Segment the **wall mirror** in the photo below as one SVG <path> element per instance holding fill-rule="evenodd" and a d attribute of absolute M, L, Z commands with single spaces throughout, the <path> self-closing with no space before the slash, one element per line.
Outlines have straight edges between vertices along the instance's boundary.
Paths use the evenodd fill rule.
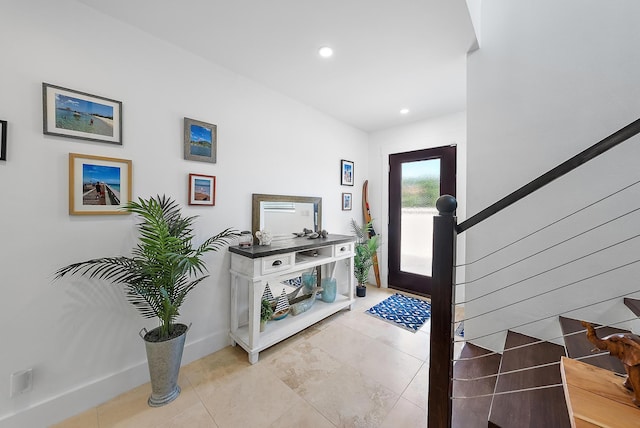
<path fill-rule="evenodd" d="M 274 240 L 289 239 L 293 238 L 295 232 L 302 232 L 304 228 L 319 232 L 322 228 L 321 224 L 322 198 L 318 197 L 290 196 L 286 195 L 252 194 L 252 232 L 255 237 L 255 232 L 259 230 L 267 230 L 271 232 Z"/>

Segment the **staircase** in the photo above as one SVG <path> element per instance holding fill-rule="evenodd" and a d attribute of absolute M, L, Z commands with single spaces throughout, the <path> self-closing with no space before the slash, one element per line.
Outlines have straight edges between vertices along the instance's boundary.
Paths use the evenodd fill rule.
<path fill-rule="evenodd" d="M 452 420 L 452 426 L 462 428 L 486 428 L 493 394 L 495 389 L 496 379 L 495 375 L 499 371 L 501 356 L 467 342 L 462 350 L 460 357 L 461 359 L 481 357 L 473 360 L 460 360 L 453 366 L 454 379 L 475 379 L 471 381 L 453 381 L 453 397 L 477 397 L 479 398 L 457 399 L 453 401 Z M 491 354 L 491 355 L 484 357 L 481 356 Z"/>
<path fill-rule="evenodd" d="M 429 370 L 428 428 L 448 428 L 452 426 L 535 427 L 562 427 L 570 425 L 560 370 L 560 357 L 570 355 L 592 364 L 604 365 L 608 374 L 620 370 L 620 366 L 605 355 L 592 355 L 586 336 L 580 344 L 576 321 L 563 317 L 568 314 L 625 297 L 624 302 L 636 314 L 640 313 L 640 302 L 626 298 L 638 292 L 635 282 L 640 261 L 637 243 L 637 218 L 626 217 L 640 212 L 637 193 L 640 180 L 624 176 L 606 183 L 608 190 L 596 183 L 600 193 L 580 201 L 568 201 L 565 194 L 547 186 L 640 134 L 639 118 L 459 223 L 456 217 L 457 201 L 452 195 L 441 195 L 436 202 L 438 214 L 433 217 L 433 249 L 431 289 L 432 313 Z M 506 333 L 505 349 L 497 367 L 492 352 L 475 348 L 464 349 L 470 355 L 488 354 L 486 358 L 454 362 L 453 326 L 456 321 L 454 310 L 458 304 L 467 306 L 481 328 L 475 340 Z M 547 322 L 556 316 L 570 338 L 562 345 L 543 343 L 514 331 L 540 321 Z M 533 210 L 542 209 L 545 198 L 559 202 L 544 205 L 547 224 L 528 224 L 520 230 L 518 210 L 527 210 L 520 202 L 544 188 L 549 192 L 529 201 Z M 489 219 L 494 220 L 473 236 L 474 242 L 489 241 L 486 246 L 479 244 L 461 265 L 456 250 L 457 238 Z M 609 152 L 606 164 L 591 163 L 593 178 L 616 172 Z M 582 167 L 582 176 L 570 178 L 583 196 L 591 193 L 593 185 L 585 182 L 586 172 Z M 456 269 L 471 265 L 480 262 L 473 270 L 477 275 L 456 283 Z M 481 313 L 482 298 L 494 299 L 492 295 L 508 288 L 508 293 L 504 293 L 488 313 Z M 616 285 L 602 288 L 602 293 L 593 293 L 595 278 L 605 275 Z M 474 287 L 471 299 L 458 302 L 455 294 L 457 286 Z M 474 371 L 495 374 L 470 381 L 463 376 L 456 379 L 456 374 Z M 509 228 L 509 235 L 492 245 L 491 239 L 502 227 Z M 474 389 L 484 390 L 493 387 L 492 394 L 473 394 Z M 549 316 L 536 320 L 536 313 L 544 317 L 546 302 Z M 495 274 L 493 278 L 482 283 L 470 284 Z M 497 216 L 513 216 L 503 223 Z M 577 285 L 586 284 L 581 295 Z M 515 213 L 505 210 L 515 205 Z M 520 346 L 528 343 L 536 343 L 530 347 Z M 611 261 L 620 261 L 621 265 L 613 265 Z"/>
<path fill-rule="evenodd" d="M 453 380 L 453 402 L 452 427 L 461 428 L 489 427 L 506 428 L 571 427 L 563 387 L 559 360 L 564 356 L 619 374 L 625 374 L 624 368 L 617 358 L 609 356 L 607 351 L 592 352 L 594 346 L 588 341 L 580 320 L 563 317 L 558 317 L 564 338 L 564 346 L 546 342 L 511 331 L 507 333 L 503 355 L 496 354 L 470 343 L 465 344 L 458 362 L 454 363 L 454 379 L 475 379 L 471 381 Z M 624 303 L 636 316 L 640 316 L 640 300 L 625 298 Z M 600 337 L 616 333 L 625 333 L 629 331 L 603 326 L 597 330 Z M 488 354 L 488 357 L 465 360 Z M 544 366 L 528 370 L 520 370 L 536 366 Z M 507 391 L 526 390 L 512 393 Z M 479 397 L 467 399 L 463 397 Z"/>

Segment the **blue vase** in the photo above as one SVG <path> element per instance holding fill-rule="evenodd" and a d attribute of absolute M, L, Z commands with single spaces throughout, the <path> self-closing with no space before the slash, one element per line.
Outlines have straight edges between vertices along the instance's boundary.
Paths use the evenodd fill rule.
<path fill-rule="evenodd" d="M 331 303 L 335 301 L 337 290 L 336 278 L 322 278 L 322 288 L 323 290 L 321 294 L 321 298 L 324 302 Z"/>
<path fill-rule="evenodd" d="M 316 285 L 317 281 L 317 276 L 313 273 L 302 273 L 302 283 L 304 286 L 303 293 L 306 294 L 311 294 L 313 289 Z"/>

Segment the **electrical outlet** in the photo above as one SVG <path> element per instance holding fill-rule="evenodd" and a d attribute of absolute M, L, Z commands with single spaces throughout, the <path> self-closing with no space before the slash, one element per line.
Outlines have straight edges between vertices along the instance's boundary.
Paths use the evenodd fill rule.
<path fill-rule="evenodd" d="M 31 368 L 24 370 L 11 374 L 10 379 L 10 399 L 20 394 L 30 391 L 32 388 L 32 369 Z"/>

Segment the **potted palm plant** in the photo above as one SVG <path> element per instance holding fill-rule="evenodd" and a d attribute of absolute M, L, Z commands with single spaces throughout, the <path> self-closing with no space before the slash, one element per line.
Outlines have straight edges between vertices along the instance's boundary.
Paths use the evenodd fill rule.
<path fill-rule="evenodd" d="M 138 224 L 140 235 L 138 244 L 132 251 L 132 256 L 104 257 L 71 264 L 56 271 L 55 280 L 71 274 L 104 280 L 123 286 L 128 299 L 144 318 L 158 318 L 159 326 L 149 331 L 143 329 L 139 332 L 145 342 L 152 388 L 152 393 L 148 401 L 149 406 L 161 406 L 174 400 L 181 393 L 177 381 L 186 334 L 189 326 L 176 322 L 180 307 L 190 291 L 209 275 L 201 276 L 207 270 L 202 258 L 205 253 L 219 250 L 239 234 L 229 227 L 218 234 L 207 239 L 200 245 L 194 248 L 192 243 L 194 236 L 192 226 L 197 216 L 186 217 L 182 215 L 180 206 L 169 197 L 159 196 L 130 201 L 122 209 L 139 216 L 141 220 Z"/>
<path fill-rule="evenodd" d="M 354 250 L 354 275 L 357 281 L 356 290 L 357 297 L 366 297 L 366 285 L 370 271 L 374 264 L 373 256 L 375 255 L 380 245 L 380 235 L 369 236 L 372 226 L 371 221 L 361 226 L 353 218 L 351 221 L 352 228 L 357 238 Z"/>

